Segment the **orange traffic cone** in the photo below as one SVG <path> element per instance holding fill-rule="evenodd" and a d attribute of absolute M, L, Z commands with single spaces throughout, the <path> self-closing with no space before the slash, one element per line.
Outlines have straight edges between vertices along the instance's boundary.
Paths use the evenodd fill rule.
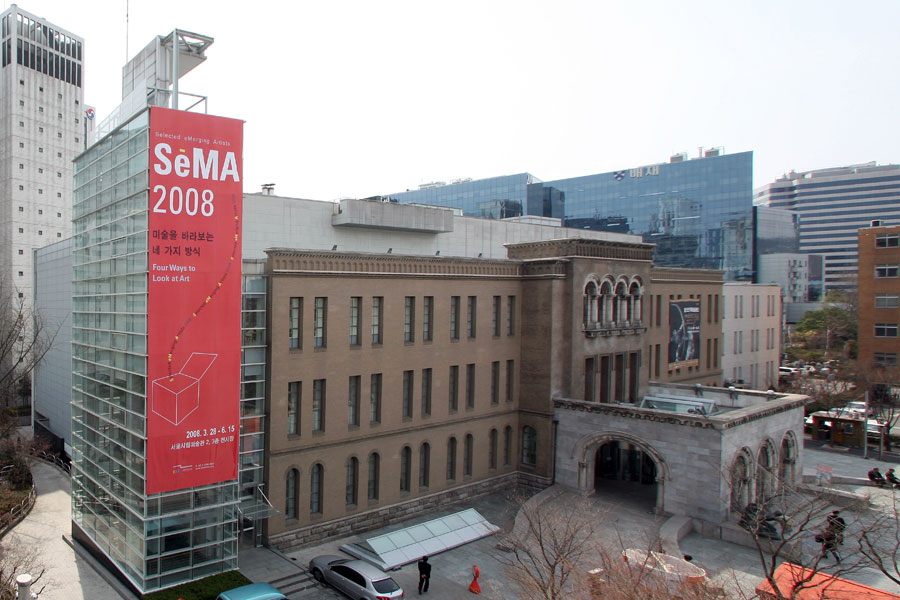
<path fill-rule="evenodd" d="M 474 576 L 473 580 L 469 586 L 469 592 L 476 594 L 480 594 L 481 590 L 480 583 L 479 585 L 478 580 L 480 573 L 478 566 L 473 566 Z"/>

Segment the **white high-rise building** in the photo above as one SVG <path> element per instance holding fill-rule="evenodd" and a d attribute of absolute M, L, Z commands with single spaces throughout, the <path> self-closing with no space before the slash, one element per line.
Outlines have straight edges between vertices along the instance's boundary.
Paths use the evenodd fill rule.
<path fill-rule="evenodd" d="M 82 38 L 13 5 L 0 16 L 0 53 L 3 62 L 0 71 L 0 216 L 0 291 L 5 292 L 10 286 L 30 306 L 32 290 L 32 250 L 71 236 L 72 159 L 85 148 L 85 138 L 93 112 L 83 103 L 84 45 Z"/>
<path fill-rule="evenodd" d="M 792 171 L 773 182 L 757 188 L 754 193 L 754 204 L 793 211 L 799 215 L 799 252 L 807 254 L 819 254 L 824 256 L 824 291 L 856 288 L 858 229 L 872 226 L 890 226 L 900 224 L 900 164 L 879 165 L 873 161 L 864 164 L 822 169 L 800 173 Z"/>

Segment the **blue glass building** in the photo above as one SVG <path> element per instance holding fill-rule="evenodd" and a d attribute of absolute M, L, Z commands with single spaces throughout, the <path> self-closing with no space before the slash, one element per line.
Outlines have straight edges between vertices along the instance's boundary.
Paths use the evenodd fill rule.
<path fill-rule="evenodd" d="M 656 244 L 654 263 L 661 266 L 722 269 L 727 280 L 753 280 L 754 226 L 752 188 L 752 151 L 723 155 L 712 149 L 701 158 L 689 160 L 683 155 L 675 155 L 668 162 L 585 176 L 544 182 L 527 173 L 483 179 L 427 184 L 418 189 L 388 195 L 392 201 L 460 208 L 465 215 L 495 219 L 531 215 L 560 218 L 565 226 L 642 235 L 645 242 Z"/>

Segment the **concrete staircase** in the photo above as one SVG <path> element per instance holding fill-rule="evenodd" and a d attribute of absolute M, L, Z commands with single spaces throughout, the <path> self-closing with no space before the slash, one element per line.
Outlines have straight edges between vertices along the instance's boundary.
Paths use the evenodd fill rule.
<path fill-rule="evenodd" d="M 333 590 L 317 582 L 310 572 L 304 570 L 285 576 L 279 578 L 268 582 L 275 587 L 291 600 L 298 600 L 308 598 L 317 598 L 328 597 L 328 592 Z"/>

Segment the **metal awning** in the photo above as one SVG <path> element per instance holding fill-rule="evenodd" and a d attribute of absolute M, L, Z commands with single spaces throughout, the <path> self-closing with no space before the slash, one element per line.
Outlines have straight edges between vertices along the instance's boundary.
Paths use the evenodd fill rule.
<path fill-rule="evenodd" d="M 256 489 L 253 497 L 242 499 L 238 507 L 238 511 L 242 517 L 250 520 L 267 519 L 282 514 L 281 512 L 275 509 L 263 492 L 260 485 Z"/>

